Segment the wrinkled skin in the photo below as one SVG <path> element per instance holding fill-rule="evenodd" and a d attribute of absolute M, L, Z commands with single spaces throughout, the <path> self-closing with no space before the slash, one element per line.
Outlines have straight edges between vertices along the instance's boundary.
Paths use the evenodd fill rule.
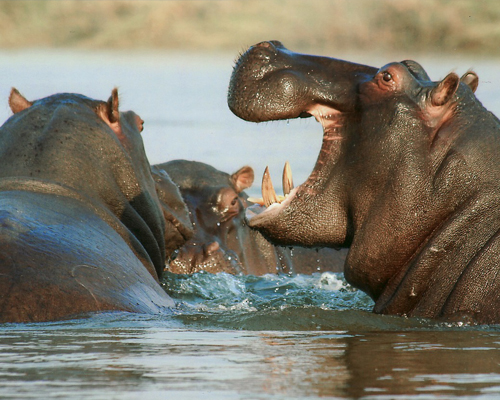
<path fill-rule="evenodd" d="M 323 145 L 311 176 L 281 204 L 274 204 L 248 222 L 276 244 L 314 246 L 349 246 L 344 275 L 350 283 L 368 293 L 376 302 L 374 311 L 380 313 L 454 320 L 485 324 L 500 322 L 500 282 L 496 277 L 500 270 L 500 207 L 499 120 L 481 105 L 473 94 L 479 79 L 470 71 L 460 78 L 452 72 L 440 82 L 432 82 L 421 66 L 412 60 L 388 64 L 380 69 L 329 58 L 296 54 L 286 49 L 278 42 L 265 42 L 252 47 L 237 62 L 231 80 L 228 98 L 229 106 L 236 115 L 251 121 L 262 121 L 312 115 L 323 125 Z"/>
<path fill-rule="evenodd" d="M 250 203 L 244 191 L 253 184 L 254 172 L 251 167 L 245 166 L 230 175 L 204 163 L 184 160 L 175 160 L 153 166 L 153 171 L 166 172 L 179 187 L 190 213 L 195 235 L 167 262 L 167 271 L 186 274 L 203 271 L 214 273 L 223 272 L 234 274 L 247 274 L 260 275 L 280 272 L 293 273 L 309 273 L 321 271 L 340 271 L 346 254 L 330 249 L 292 249 L 272 245 L 258 232 L 249 228 L 245 221 L 244 208 Z"/>
<path fill-rule="evenodd" d="M 140 135 L 143 121 L 133 112 L 119 112 L 117 90 L 113 91 L 108 102 L 93 100 L 77 94 L 57 94 L 31 103 L 13 89 L 9 101 L 13 114 L 0 129 L 0 272 L 0 322 L 51 321 L 90 312 L 116 310 L 151 313 L 167 311 L 174 303 L 157 282 L 163 271 L 165 256 L 165 232 L 174 228 L 166 225 Z"/>

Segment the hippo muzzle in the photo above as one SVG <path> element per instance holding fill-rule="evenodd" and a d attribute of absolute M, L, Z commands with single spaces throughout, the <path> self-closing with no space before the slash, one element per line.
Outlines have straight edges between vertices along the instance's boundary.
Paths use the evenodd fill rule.
<path fill-rule="evenodd" d="M 355 105 L 355 97 L 356 86 L 352 83 L 365 81 L 376 73 L 376 68 L 329 58 L 295 53 L 287 49 L 278 41 L 265 41 L 249 48 L 237 61 L 231 77 L 228 94 L 228 106 L 239 117 L 249 121 L 258 122 L 272 120 L 324 115 L 328 115 L 331 108 L 343 112 L 353 111 Z"/>

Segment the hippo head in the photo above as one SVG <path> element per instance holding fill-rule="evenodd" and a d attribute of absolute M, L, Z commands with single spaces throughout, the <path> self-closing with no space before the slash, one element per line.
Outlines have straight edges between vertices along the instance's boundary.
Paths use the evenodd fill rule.
<path fill-rule="evenodd" d="M 240 242 L 244 241 L 249 233 L 244 220 L 244 205 L 247 196 L 242 191 L 253 184 L 254 170 L 246 165 L 231 175 L 220 171 L 204 163 L 184 160 L 174 160 L 153 167 L 158 173 L 168 174 L 178 186 L 187 205 L 191 219 L 193 235 L 167 262 L 167 269 L 174 273 L 194 273 L 202 270 L 213 273 L 218 272 L 239 273 L 244 272 L 243 263 L 245 259 L 244 252 Z"/>
<path fill-rule="evenodd" d="M 272 190 L 267 170 L 263 176 L 263 198 L 268 208 L 263 213 L 251 214 L 250 225 L 258 229 L 274 242 L 285 245 L 328 246 L 349 245 L 353 239 L 354 225 L 361 215 L 354 215 L 350 200 L 354 197 L 366 207 L 376 193 L 373 189 L 386 182 L 394 169 L 401 170 L 398 160 L 402 151 L 411 151 L 410 146 L 415 146 L 415 151 L 423 151 L 423 146 L 435 147 L 445 135 L 435 135 L 449 118 L 455 108 L 453 98 L 461 80 L 453 73 L 439 83 L 432 83 L 421 66 L 412 60 L 390 64 L 380 69 L 325 57 L 297 54 L 286 49 L 279 41 L 261 43 L 249 49 L 236 63 L 229 88 L 228 101 L 230 109 L 240 117 L 254 122 L 314 116 L 323 126 L 323 144 L 313 172 L 305 183 L 292 191 L 280 205 Z M 429 142 L 415 140 L 425 131 Z M 313 215 L 315 221 L 322 220 L 316 225 L 310 220 Z M 388 156 L 393 156 L 394 163 L 389 163 Z M 291 181 L 290 177 L 284 176 L 284 182 Z M 386 162 L 379 162 L 382 153 Z M 353 183 L 366 180 L 361 186 Z M 468 79 L 475 76 L 470 72 Z M 478 79 L 470 79 L 474 84 Z"/>
<path fill-rule="evenodd" d="M 74 197 L 84 200 L 97 210 L 104 220 L 119 232 L 155 278 L 161 276 L 164 267 L 166 226 L 142 140 L 143 120 L 132 111 L 120 112 L 118 92 L 115 88 L 108 101 L 95 100 L 78 94 L 64 93 L 54 95 L 35 101 L 29 101 L 14 88 L 9 99 L 9 104 L 14 114 L 5 124 L 0 139 L 0 156 L 3 161 L 0 178 L 29 177 L 33 186 L 40 185 L 40 182 L 52 182 L 53 187 L 65 188 Z"/>
<path fill-rule="evenodd" d="M 483 108 L 473 94 L 478 84 L 477 74 L 469 71 L 460 79 L 454 72 L 437 82 L 432 81 L 419 64 L 409 60 L 391 63 L 379 69 L 330 58 L 292 53 L 275 40 L 254 45 L 236 61 L 229 88 L 228 101 L 230 109 L 239 117 L 254 122 L 312 116 L 323 126 L 323 142 L 315 167 L 306 182 L 286 193 L 282 202 L 274 193 L 266 172 L 263 181 L 263 206 L 248 212 L 249 225 L 263 233 L 273 243 L 284 245 L 350 247 L 345 266 L 345 278 L 377 300 L 376 311 L 433 317 L 444 312 L 443 298 L 432 303 L 427 286 L 433 273 L 457 274 L 468 265 L 458 250 L 454 253 L 449 250 L 463 240 L 458 231 L 440 236 L 445 226 L 456 220 L 459 210 L 465 210 L 480 188 L 498 188 L 500 176 L 495 163 L 498 145 L 492 133 L 498 131 L 498 120 Z M 450 265 L 440 270 L 436 267 L 446 256 Z M 420 273 L 417 283 L 409 278 L 410 271 Z M 404 295 L 393 296 L 406 283 Z M 438 236 L 448 244 L 436 245 Z M 435 296 L 449 296 L 437 290 Z M 477 202 L 474 212 L 479 210 Z"/>
<path fill-rule="evenodd" d="M 252 167 L 244 166 L 232 174 L 228 174 L 204 163 L 185 160 L 173 160 L 153 167 L 159 198 L 168 210 L 170 217 L 166 217 L 167 221 L 187 206 L 191 221 L 191 238 L 167 260 L 166 270 L 173 273 L 192 273 L 203 271 L 214 273 L 221 272 L 260 275 L 279 272 L 294 273 L 308 273 L 322 271 L 339 271 L 342 267 L 345 253 L 330 249 L 285 248 L 273 245 L 257 231 L 249 228 L 245 220 L 245 207 L 259 200 L 247 196 L 243 190 L 251 186 L 255 177 Z M 175 202 L 168 199 L 161 192 L 166 188 L 165 194 L 172 193 L 170 178 L 174 179 L 187 203 L 174 207 Z M 186 225 L 185 221 L 177 218 L 174 224 Z"/>

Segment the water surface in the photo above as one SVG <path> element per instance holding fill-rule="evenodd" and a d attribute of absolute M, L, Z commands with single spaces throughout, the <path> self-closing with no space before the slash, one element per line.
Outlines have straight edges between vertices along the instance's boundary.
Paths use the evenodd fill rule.
<path fill-rule="evenodd" d="M 69 321 L 35 324 L 5 324 L 0 330 L 0 398 L 159 399 L 174 396 L 184 399 L 255 399 L 364 398 L 369 399 L 420 398 L 494 398 L 500 395 L 500 332 L 498 327 L 471 327 L 398 317 L 378 316 L 369 312 L 371 300 L 348 285 L 339 274 L 329 273 L 290 277 L 286 276 L 243 277 L 199 273 L 192 276 L 168 276 L 165 287 L 178 301 L 178 307 L 169 315 L 150 316 L 124 313 L 106 313 Z"/>

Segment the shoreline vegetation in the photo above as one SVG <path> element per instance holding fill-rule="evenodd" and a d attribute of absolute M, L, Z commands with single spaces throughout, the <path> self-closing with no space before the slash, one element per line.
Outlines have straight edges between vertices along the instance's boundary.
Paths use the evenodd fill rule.
<path fill-rule="evenodd" d="M 500 2 L 496 0 L 353 0 L 211 0 L 134 1 L 40 0 L 0 0 L 0 49 L 47 48 L 140 50 L 226 51 L 243 50 L 247 46 L 263 40 L 278 39 L 296 51 L 315 51 L 325 53 L 341 51 L 364 51 L 369 53 L 403 51 L 418 53 L 466 54 L 500 56 Z"/>

